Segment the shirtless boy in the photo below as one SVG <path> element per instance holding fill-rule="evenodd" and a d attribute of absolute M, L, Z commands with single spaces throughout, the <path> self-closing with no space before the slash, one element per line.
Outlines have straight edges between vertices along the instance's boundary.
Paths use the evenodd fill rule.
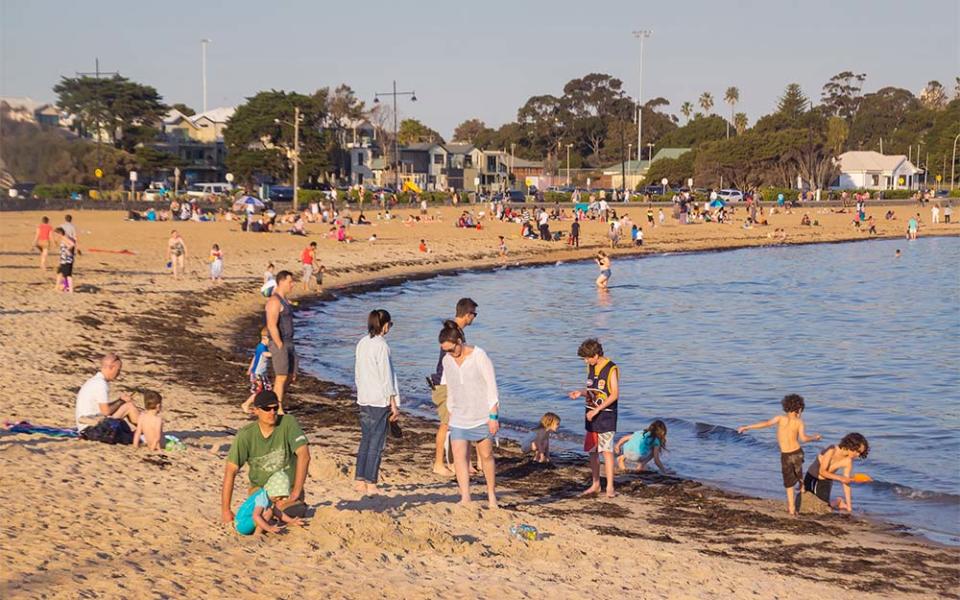
<path fill-rule="evenodd" d="M 804 455 L 800 443 L 822 440 L 822 436 L 818 434 L 810 436 L 806 435 L 801 415 L 805 407 L 804 398 L 796 394 L 785 395 L 782 401 L 782 405 L 785 415 L 778 415 L 766 421 L 746 426 L 739 427 L 737 431 L 742 434 L 746 431 L 776 426 L 778 443 L 781 450 L 781 466 L 784 486 L 787 498 L 787 507 L 790 515 L 796 515 L 795 502 L 795 493 L 797 485 L 802 481 Z"/>
<path fill-rule="evenodd" d="M 143 442 L 149 450 L 158 451 L 162 450 L 163 432 L 163 420 L 160 414 L 162 401 L 161 395 L 157 391 L 145 390 L 142 394 L 144 405 L 144 411 L 140 415 L 134 435 L 133 444 L 134 448 L 139 448 L 143 436 Z"/>
<path fill-rule="evenodd" d="M 805 490 L 812 493 L 838 510 L 852 512 L 852 492 L 849 484 L 853 481 L 852 476 L 853 458 L 865 459 L 869 451 L 869 444 L 864 436 L 858 433 L 850 433 L 843 437 L 838 445 L 832 445 L 819 454 L 808 470 L 803 482 Z M 839 481 L 843 484 L 844 498 L 831 503 L 830 499 L 833 481 Z M 842 469 L 842 476 L 836 473 Z"/>

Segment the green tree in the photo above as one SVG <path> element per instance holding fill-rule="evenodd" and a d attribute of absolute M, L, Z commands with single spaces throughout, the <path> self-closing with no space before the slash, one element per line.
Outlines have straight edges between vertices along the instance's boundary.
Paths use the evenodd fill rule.
<path fill-rule="evenodd" d="M 492 130 L 481 120 L 475 118 L 466 120 L 459 124 L 454 131 L 453 140 L 477 145 L 482 138 L 491 134 Z"/>
<path fill-rule="evenodd" d="M 648 182 L 658 182 L 665 178 L 673 185 L 685 186 L 688 178 L 694 177 L 694 166 L 696 158 L 696 150 L 692 150 L 683 154 L 676 158 L 662 158 L 653 162 L 645 175 L 644 180 Z"/>
<path fill-rule="evenodd" d="M 699 98 L 698 102 L 700 106 L 703 110 L 706 115 L 709 115 L 714 103 L 713 95 L 709 92 L 703 92 Z"/>
<path fill-rule="evenodd" d="M 694 106 L 690 101 L 685 101 L 681 106 L 680 110 L 686 119 L 689 124 L 689 122 L 692 114 L 694 110 Z"/>
<path fill-rule="evenodd" d="M 945 88 L 938 81 L 934 80 L 929 82 L 920 95 L 920 101 L 925 107 L 931 110 L 940 110 L 945 107 L 947 100 L 947 94 Z"/>
<path fill-rule="evenodd" d="M 735 114 L 733 119 L 735 128 L 738 135 L 743 135 L 747 131 L 748 125 L 748 116 L 744 113 L 740 112 Z"/>
<path fill-rule="evenodd" d="M 731 118 L 727 125 L 727 137 L 730 138 L 730 131 L 729 129 L 730 125 L 734 120 L 734 114 L 735 106 L 738 102 L 740 98 L 740 93 L 738 88 L 732 86 L 727 88 L 724 98 L 725 102 L 730 105 L 731 113 Z"/>
<path fill-rule="evenodd" d="M 326 134 L 327 118 L 327 91 L 323 89 L 311 95 L 273 90 L 260 92 L 239 106 L 224 131 L 224 141 L 227 148 L 227 166 L 240 180 L 253 184 L 257 175 L 289 180 L 292 172 L 294 130 L 292 126 L 295 106 L 300 109 L 301 119 L 299 130 L 300 180 L 319 179 L 331 168 L 330 154 L 331 146 Z"/>
<path fill-rule="evenodd" d="M 131 150 L 139 144 L 153 139 L 157 134 L 156 124 L 161 120 L 167 110 L 155 88 L 134 82 L 121 76 L 100 79 L 84 76 L 72 78 L 63 77 L 53 88 L 58 97 L 58 107 L 75 115 L 81 135 L 102 130 L 110 133 L 116 147 Z"/>
<path fill-rule="evenodd" d="M 664 135 L 659 141 L 659 147 L 695 147 L 704 142 L 724 138 L 726 125 L 726 120 L 716 115 L 695 117 L 685 125 L 675 129 Z"/>
<path fill-rule="evenodd" d="M 185 166 L 178 156 L 171 153 L 157 149 L 151 146 L 143 146 L 136 149 L 135 157 L 138 170 L 143 178 L 145 178 L 150 175 L 155 175 L 164 170 L 168 170 L 176 167 Z"/>
<path fill-rule="evenodd" d="M 867 75 L 863 73 L 856 74 L 851 71 L 843 71 L 830 79 L 823 87 L 821 95 L 823 105 L 830 115 L 841 117 L 849 121 L 855 116 L 860 104 L 862 87 Z"/>
<path fill-rule="evenodd" d="M 849 126 L 844 118 L 839 116 L 833 116 L 829 118 L 827 126 L 827 146 L 837 155 L 841 154 L 849 134 Z"/>
<path fill-rule="evenodd" d="M 907 154 L 910 145 L 916 145 L 932 122 L 919 100 L 909 90 L 892 87 L 886 87 L 863 96 L 858 110 L 850 125 L 846 146 L 850 149 L 879 149 L 879 139 L 884 139 L 884 152 Z"/>
<path fill-rule="evenodd" d="M 569 123 L 570 119 L 565 104 L 561 99 L 551 95 L 532 96 L 518 111 L 517 122 L 525 125 L 530 135 L 532 135 L 531 145 L 541 150 L 543 155 L 547 156 L 548 160 L 566 134 L 565 123 Z"/>
<path fill-rule="evenodd" d="M 423 124 L 419 120 L 410 118 L 402 120 L 399 125 L 398 134 L 398 140 L 401 145 L 407 145 L 417 143 L 436 143 L 441 144 L 445 142 L 439 133 Z"/>
<path fill-rule="evenodd" d="M 808 109 L 809 101 L 798 84 L 794 83 L 790 83 L 786 87 L 783 95 L 779 98 L 777 106 L 777 113 L 789 119 L 799 119 Z"/>
<path fill-rule="evenodd" d="M 562 115 L 566 121 L 564 125 L 568 131 L 573 131 L 577 147 L 586 149 L 585 157 L 595 166 L 599 166 L 602 159 L 601 152 L 609 131 L 611 121 L 618 120 L 623 121 L 631 118 L 634 111 L 634 102 L 625 96 L 622 87 L 622 81 L 607 74 L 592 73 L 580 78 L 570 80 L 564 87 Z"/>
<path fill-rule="evenodd" d="M 176 103 L 172 105 L 171 104 L 170 108 L 178 111 L 182 114 L 186 116 L 193 116 L 197 113 L 191 108 L 183 103 Z"/>

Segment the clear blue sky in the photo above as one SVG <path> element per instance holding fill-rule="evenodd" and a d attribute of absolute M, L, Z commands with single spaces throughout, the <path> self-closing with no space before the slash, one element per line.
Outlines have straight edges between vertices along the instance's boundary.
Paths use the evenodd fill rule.
<path fill-rule="evenodd" d="M 474 116 L 495 127 L 516 117 L 516 111 L 532 94 L 560 94 L 566 80 L 592 72 L 606 72 L 622 79 L 631 97 L 637 94 L 639 46 L 630 31 L 643 28 L 655 31 L 645 49 L 644 98 L 666 96 L 675 114 L 684 100 L 695 101 L 702 91 L 711 91 L 721 112 L 724 89 L 733 84 L 741 90 L 741 109 L 753 120 L 771 110 L 785 85 L 796 80 L 810 97 L 818 98 L 823 82 L 843 69 L 867 73 L 866 91 L 890 85 L 917 91 L 934 78 L 952 90 L 954 78 L 960 71 L 960 5 L 959 0 L 872 0 L 574 1 L 483 0 L 479 2 L 421 1 L 306 2 L 237 0 L 144 2 L 93 0 L 0 0 L 0 94 L 55 100 L 51 88 L 61 76 L 91 70 L 98 55 L 103 68 L 156 87 L 167 103 L 183 102 L 199 110 L 201 103 L 200 39 L 208 36 L 208 106 L 233 105 L 260 90 L 272 88 L 305 92 L 345 82 L 370 103 L 374 92 L 388 90 L 394 77 L 402 89 L 416 89 L 420 102 L 401 101 L 401 115 L 418 118 L 448 137 L 459 122 Z"/>

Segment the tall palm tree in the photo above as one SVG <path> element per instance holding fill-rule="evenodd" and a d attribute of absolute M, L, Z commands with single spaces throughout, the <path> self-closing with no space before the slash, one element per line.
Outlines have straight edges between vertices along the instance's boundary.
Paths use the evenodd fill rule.
<path fill-rule="evenodd" d="M 691 114 L 693 114 L 694 106 L 690 101 L 686 101 L 681 105 L 680 110 L 681 112 L 687 120 L 689 124 Z"/>
<path fill-rule="evenodd" d="M 746 130 L 748 125 L 748 119 L 745 113 L 740 112 L 735 114 L 733 120 L 735 129 L 736 129 L 738 136 L 742 136 Z"/>
<path fill-rule="evenodd" d="M 731 118 L 727 125 L 727 138 L 729 138 L 730 130 L 730 121 L 733 121 L 734 117 L 734 108 L 740 98 L 739 89 L 735 85 L 727 88 L 725 94 L 724 101 L 730 105 L 731 109 Z"/>
<path fill-rule="evenodd" d="M 704 92 L 699 99 L 699 104 L 708 116 L 714 104 L 714 100 L 712 94 L 709 92 Z"/>

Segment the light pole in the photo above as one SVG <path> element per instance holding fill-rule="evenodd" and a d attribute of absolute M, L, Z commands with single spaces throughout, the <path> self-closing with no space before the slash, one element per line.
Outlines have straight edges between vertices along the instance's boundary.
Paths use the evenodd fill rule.
<path fill-rule="evenodd" d="M 275 124 L 286 124 L 292 126 L 294 130 L 294 146 L 292 154 L 293 164 L 293 192 L 292 199 L 294 212 L 298 210 L 298 168 L 300 160 L 299 157 L 299 125 L 302 119 L 299 107 L 294 106 L 294 120 L 292 123 L 278 119 L 274 119 Z"/>
<path fill-rule="evenodd" d="M 566 151 L 567 155 L 566 158 L 567 168 L 566 185 L 569 187 L 571 183 L 571 179 L 570 174 L 571 174 L 570 167 L 570 150 L 573 145 L 571 142 L 566 145 Z"/>
<path fill-rule="evenodd" d="M 415 91 L 403 92 L 398 92 L 396 82 L 394 79 L 392 87 L 392 92 L 375 93 L 374 103 L 380 103 L 379 96 L 392 96 L 393 100 L 394 141 L 394 155 L 395 193 L 399 194 L 400 190 L 400 182 L 399 167 L 400 163 L 398 139 L 397 96 L 403 96 L 407 95 L 411 96 L 411 101 L 417 102 Z"/>
<path fill-rule="evenodd" d="M 207 46 L 212 40 L 206 38 L 201 39 L 202 53 L 202 100 L 203 112 L 206 112 L 208 108 L 207 99 L 207 77 L 206 56 Z"/>
<path fill-rule="evenodd" d="M 513 186 L 514 184 L 511 179 L 513 176 L 514 167 L 515 143 L 510 143 L 510 165 L 507 176 L 507 183 L 509 187 L 509 190 L 513 190 Z"/>
<path fill-rule="evenodd" d="M 628 147 L 627 160 L 628 164 L 632 159 L 632 148 L 633 144 L 629 142 Z M 627 170 L 628 175 L 632 174 L 631 173 L 631 169 L 629 167 Z M 639 172 L 639 160 L 637 166 Z"/>
<path fill-rule="evenodd" d="M 957 147 L 957 143 L 960 138 L 960 133 L 954 138 L 953 148 L 953 152 L 951 166 L 951 179 L 950 190 L 954 190 L 955 178 L 955 171 Z"/>
<path fill-rule="evenodd" d="M 637 143 L 638 151 L 638 162 L 641 158 L 640 155 L 642 148 L 642 102 L 643 80 L 643 66 L 644 40 L 652 34 L 652 30 L 638 30 L 633 32 L 633 35 L 640 40 L 640 77 L 639 90 L 637 102 L 638 139 Z"/>
<path fill-rule="evenodd" d="M 653 155 L 652 151 L 655 144 L 653 143 L 647 143 L 646 145 L 648 149 L 648 162 L 653 160 L 652 159 Z"/>

